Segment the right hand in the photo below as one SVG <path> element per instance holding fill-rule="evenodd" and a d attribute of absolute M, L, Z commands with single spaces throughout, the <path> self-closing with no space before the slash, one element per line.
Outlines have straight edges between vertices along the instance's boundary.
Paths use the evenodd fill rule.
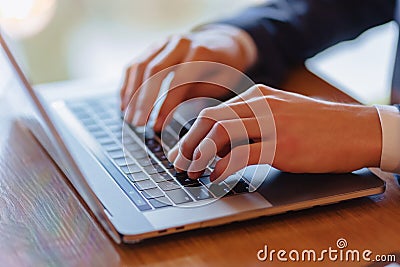
<path fill-rule="evenodd" d="M 240 71 L 244 71 L 254 63 L 255 56 L 248 53 L 249 36 L 241 30 L 230 26 L 216 25 L 210 25 L 200 30 L 183 35 L 170 37 L 163 44 L 154 46 L 140 57 L 127 69 L 124 83 L 120 93 L 121 99 L 121 108 L 125 112 L 125 120 L 136 126 L 142 126 L 146 124 L 157 98 L 161 84 L 169 72 L 165 71 L 151 79 L 151 83 L 145 83 L 149 78 L 163 70 L 181 63 L 200 61 L 205 61 L 221 63 L 234 68 Z M 205 68 L 185 69 L 185 65 L 181 65 L 173 70 L 175 74 L 166 98 L 162 104 L 155 122 L 154 130 L 159 132 L 170 113 L 182 102 L 188 99 L 198 97 L 210 97 L 219 99 L 229 95 L 229 90 L 220 86 L 201 83 L 189 83 L 178 86 L 187 80 L 194 81 L 208 75 L 212 75 L 214 81 L 216 76 L 223 74 Z M 247 41 L 243 42 L 243 34 Z M 227 82 L 225 77 L 223 82 Z"/>
<path fill-rule="evenodd" d="M 205 169 L 217 155 L 221 158 L 216 164 L 214 170 L 210 176 L 210 181 L 222 180 L 249 165 L 268 164 L 284 172 L 299 173 L 347 173 L 365 167 L 376 167 L 380 166 L 382 146 L 382 135 L 379 117 L 375 107 L 336 103 L 315 99 L 301 95 L 271 88 L 264 85 L 257 85 L 249 89 L 240 95 L 214 107 L 203 109 L 189 131 L 169 153 L 168 158 L 178 170 L 188 172 L 189 177 L 196 179 L 200 177 Z"/>

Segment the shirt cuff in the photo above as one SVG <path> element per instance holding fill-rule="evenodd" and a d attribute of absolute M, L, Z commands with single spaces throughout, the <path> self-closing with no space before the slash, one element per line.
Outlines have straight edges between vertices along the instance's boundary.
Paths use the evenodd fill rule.
<path fill-rule="evenodd" d="M 395 173 L 400 173 L 400 115 L 399 111 L 395 106 L 381 105 L 375 105 L 380 119 L 382 134 L 382 146 L 380 168 L 384 171 Z"/>

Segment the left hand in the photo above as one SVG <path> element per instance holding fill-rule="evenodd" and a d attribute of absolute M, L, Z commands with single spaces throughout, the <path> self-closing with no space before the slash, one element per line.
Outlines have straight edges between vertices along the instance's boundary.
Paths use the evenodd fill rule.
<path fill-rule="evenodd" d="M 315 173 L 348 172 L 365 167 L 379 167 L 382 143 L 380 124 L 378 114 L 374 107 L 336 103 L 318 100 L 296 94 L 273 89 L 263 85 L 257 85 L 240 95 L 220 105 L 203 110 L 190 130 L 170 152 L 168 156 L 170 161 L 174 163 L 177 169 L 186 170 L 191 178 L 198 178 L 211 160 L 217 155 L 223 158 L 218 161 L 210 178 L 212 181 L 224 179 L 248 165 L 269 164 L 276 168 L 286 172 L 301 173 Z"/>

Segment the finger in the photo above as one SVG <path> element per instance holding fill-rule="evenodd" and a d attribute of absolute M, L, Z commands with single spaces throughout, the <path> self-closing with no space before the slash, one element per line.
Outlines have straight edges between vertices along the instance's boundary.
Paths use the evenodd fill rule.
<path fill-rule="evenodd" d="M 128 105 L 132 100 L 132 96 L 134 95 L 137 90 L 138 86 L 140 86 L 142 82 L 142 78 L 144 73 L 144 69 L 145 69 L 148 62 L 143 62 L 145 63 L 140 63 L 132 65 L 129 69 L 130 74 L 129 75 L 127 81 L 127 89 L 125 90 L 125 94 L 123 98 L 121 103 L 122 103 L 123 110 L 125 111 Z"/>
<path fill-rule="evenodd" d="M 169 121 L 173 117 L 173 113 L 179 104 L 183 102 L 186 98 L 186 93 L 189 87 L 190 86 L 179 86 L 181 87 L 176 87 L 168 91 L 167 95 L 164 101 L 161 106 L 154 124 L 153 128 L 155 132 L 161 132 L 163 128 Z"/>
<path fill-rule="evenodd" d="M 136 126 L 141 126 L 146 123 L 159 93 L 160 88 L 163 81 L 166 77 L 173 69 L 169 68 L 181 62 L 185 57 L 190 46 L 190 40 L 183 38 L 174 38 L 166 47 L 163 51 L 156 56 L 147 66 L 143 78 L 143 84 L 133 98 L 135 101 L 131 104 L 129 108 L 134 114 L 132 123 Z"/>
<path fill-rule="evenodd" d="M 120 108 L 122 111 L 126 108 L 125 105 L 124 97 L 126 93 L 127 89 L 128 82 L 130 74 L 131 67 L 128 67 L 125 72 L 124 81 L 120 91 L 120 96 L 121 104 Z"/>
<path fill-rule="evenodd" d="M 165 124 L 166 119 L 172 117 L 172 111 L 182 102 L 187 99 L 188 91 L 191 90 L 196 90 L 192 87 L 195 87 L 197 82 L 202 74 L 207 71 L 204 67 L 206 65 L 196 62 L 199 56 L 198 53 L 198 49 L 192 49 L 183 61 L 186 62 L 181 64 L 177 65 L 174 71 L 174 76 L 171 82 L 170 87 L 164 100 L 157 115 L 156 121 L 153 129 L 157 132 L 161 131 L 163 124 Z"/>
<path fill-rule="evenodd" d="M 204 97 L 215 99 L 220 99 L 225 96 L 225 97 L 233 92 L 233 87 L 238 81 L 240 77 L 235 73 L 229 69 L 227 71 L 218 65 L 210 64 L 207 62 L 200 61 L 199 54 L 201 55 L 201 49 L 193 49 L 190 55 L 185 59 L 185 63 L 180 64 L 175 70 L 174 78 L 167 96 L 158 113 L 156 122 L 154 126 L 154 131 L 161 131 L 162 125 L 166 123 L 166 119 L 172 117 L 171 113 L 182 101 L 193 98 Z"/>
<path fill-rule="evenodd" d="M 122 110 L 125 110 L 130 98 L 141 84 L 143 73 L 143 71 L 148 63 L 159 53 L 164 49 L 168 41 L 168 40 L 161 43 L 162 44 L 157 44 L 151 47 L 138 58 L 136 59 L 134 64 L 133 64 L 127 69 L 124 82 L 120 93 L 121 99 L 121 106 Z"/>
<path fill-rule="evenodd" d="M 272 125 L 267 121 L 271 118 L 263 118 L 261 123 L 261 118 L 246 118 L 242 119 L 220 121 L 214 124 L 213 127 L 204 139 L 203 139 L 195 150 L 193 156 L 193 160 L 188 169 L 189 176 L 192 178 L 198 178 L 195 173 L 199 173 L 206 168 L 210 161 L 214 159 L 222 150 L 230 147 L 231 149 L 239 145 L 249 144 L 249 139 L 263 139 L 268 133 L 268 125 Z M 265 129 L 264 134 L 262 133 L 261 124 Z"/>
<path fill-rule="evenodd" d="M 271 141 L 265 141 L 261 142 L 248 145 L 235 147 L 227 156 L 218 161 L 213 171 L 210 176 L 210 180 L 214 182 L 220 182 L 235 173 L 247 166 L 251 165 L 266 164 L 272 164 L 274 156 L 275 150 L 275 143 Z"/>
<path fill-rule="evenodd" d="M 203 109 L 198 118 L 187 134 L 185 135 L 177 145 L 179 146 L 179 152 L 173 164 L 180 169 L 185 170 L 189 167 L 195 149 L 199 144 L 202 139 L 204 139 L 207 134 L 212 128 L 214 124 L 218 121 L 253 117 L 257 118 L 262 116 L 268 108 L 266 108 L 267 104 L 264 99 L 253 99 L 249 101 L 227 104 L 223 103 L 215 107 Z M 258 113 L 253 113 L 253 105 L 256 109 Z"/>
<path fill-rule="evenodd" d="M 201 111 L 199 116 L 196 120 L 193 125 L 185 136 L 178 142 L 177 147 L 178 152 L 174 162 L 174 166 L 182 170 L 187 170 L 190 164 L 194 150 L 211 129 L 216 121 L 225 117 L 231 119 L 234 112 L 223 109 L 220 107 L 211 107 L 213 108 L 208 108 Z M 221 114 L 225 112 L 230 114 Z M 238 118 L 237 114 L 235 117 Z"/>
<path fill-rule="evenodd" d="M 243 74 L 235 69 L 226 66 L 226 65 L 215 63 L 209 64 L 209 62 L 200 62 L 205 70 L 202 74 L 199 81 L 206 86 L 198 90 L 189 90 L 189 98 L 202 97 L 208 97 L 214 99 L 222 99 L 228 97 L 232 97 L 237 95 L 236 91 L 237 91 L 240 82 L 243 78 Z"/>
<path fill-rule="evenodd" d="M 262 97 L 265 95 L 265 91 L 262 88 L 266 86 L 260 85 L 254 85 L 239 95 L 236 96 L 225 102 L 227 104 L 236 103 L 246 101 L 248 101 L 254 98 L 257 98 Z"/>
<path fill-rule="evenodd" d="M 167 96 L 158 114 L 154 129 L 159 132 L 162 128 L 162 124 L 165 124 L 166 118 L 168 118 L 172 110 L 183 100 L 200 97 L 206 97 L 214 99 L 221 99 L 230 95 L 234 95 L 236 87 L 243 78 L 243 74 L 235 69 L 219 63 L 202 61 L 209 51 L 208 49 L 201 46 L 198 46 L 191 49 L 189 54 L 184 60 L 185 63 L 180 64 L 174 72 L 174 78 L 171 84 L 171 90 L 178 86 L 181 92 L 174 92 L 176 93 L 175 97 Z"/>

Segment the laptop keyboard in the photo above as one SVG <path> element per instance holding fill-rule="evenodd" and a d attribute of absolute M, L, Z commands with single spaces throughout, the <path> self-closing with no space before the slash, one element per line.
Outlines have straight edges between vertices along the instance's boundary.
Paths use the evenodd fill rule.
<path fill-rule="evenodd" d="M 230 186 L 229 179 L 219 184 L 212 184 L 209 179 L 212 168 L 206 169 L 202 177 L 197 180 L 190 179 L 185 172 L 177 173 L 164 153 L 163 146 L 168 149 L 174 146 L 182 133 L 182 126 L 176 121 L 171 122 L 162 133 L 162 145 L 159 137 L 150 129 L 130 127 L 122 121 L 117 98 L 100 98 L 102 99 L 67 102 L 68 107 L 71 111 L 101 147 L 101 150 L 92 151 L 100 162 L 116 181 L 131 200 L 142 211 L 162 208 L 175 205 L 213 199 L 218 197 L 249 192 L 249 186 L 247 182 L 236 174 L 232 177 L 235 183 L 240 178 L 235 186 Z M 216 160 L 209 166 L 213 167 Z"/>

